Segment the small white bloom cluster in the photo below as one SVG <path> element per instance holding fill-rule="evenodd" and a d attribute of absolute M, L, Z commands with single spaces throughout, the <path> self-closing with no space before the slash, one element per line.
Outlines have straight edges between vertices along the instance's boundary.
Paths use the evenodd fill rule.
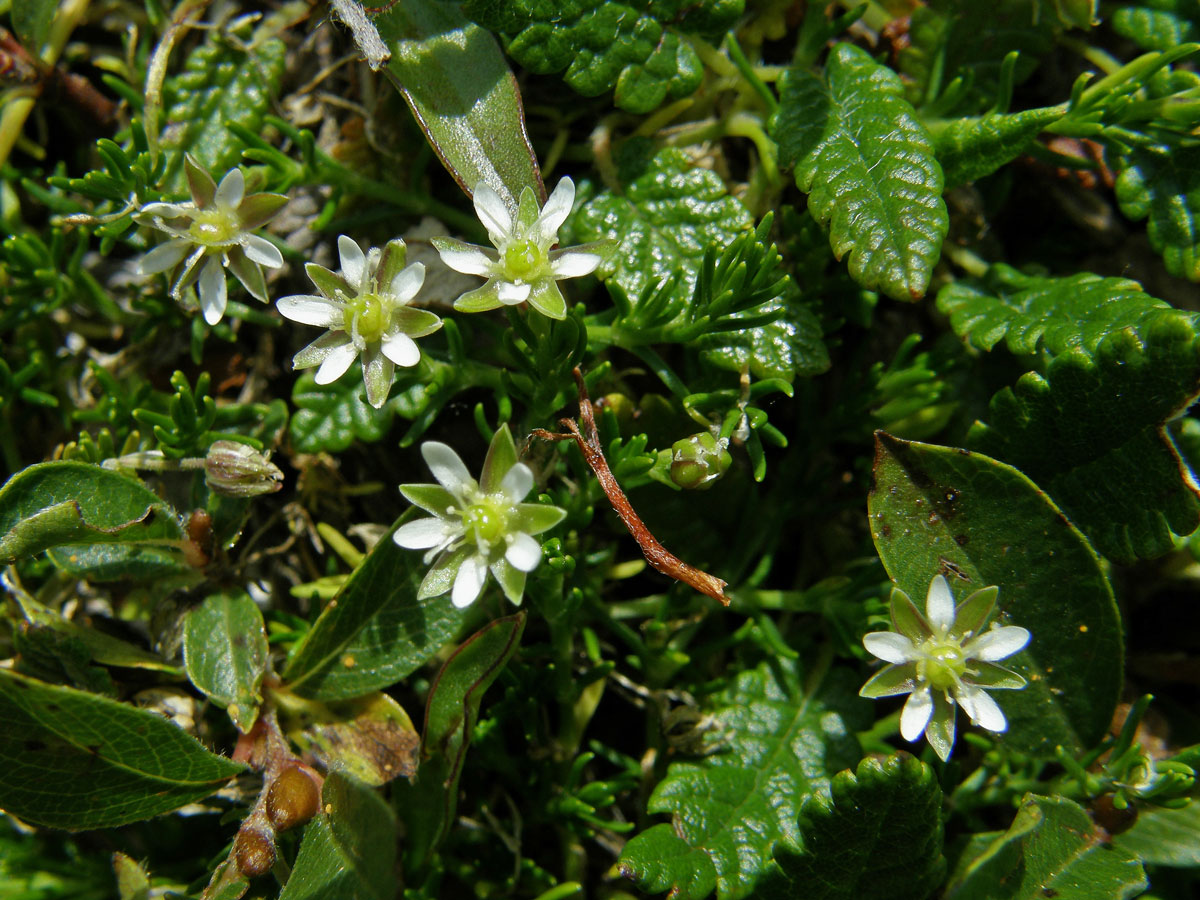
<path fill-rule="evenodd" d="M 993 732 L 1004 732 L 1008 725 L 1002 710 L 985 690 L 1020 689 L 1027 683 L 1021 675 L 994 663 L 1021 651 L 1030 640 L 1030 631 L 1018 626 L 996 626 L 983 631 L 1000 591 L 995 585 L 973 592 L 956 606 L 946 578 L 939 574 L 931 580 L 923 615 L 903 591 L 893 589 L 890 607 L 892 630 L 868 633 L 862 640 L 868 652 L 890 664 L 870 679 L 859 692 L 861 696 L 873 698 L 910 694 L 901 714 L 900 731 L 905 740 L 916 741 L 923 732 L 940 759 L 948 759 L 955 741 L 955 705 L 961 705 L 973 723 Z"/>

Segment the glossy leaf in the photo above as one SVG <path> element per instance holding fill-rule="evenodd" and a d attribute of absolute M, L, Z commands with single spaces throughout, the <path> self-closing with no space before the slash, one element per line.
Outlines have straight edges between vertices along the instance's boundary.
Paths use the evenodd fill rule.
<path fill-rule="evenodd" d="M 160 656 L 134 644 L 66 618 L 29 597 L 17 596 L 15 599 L 28 623 L 34 628 L 52 630 L 72 640 L 77 641 L 85 648 L 91 660 L 102 665 L 158 671 L 177 677 L 183 677 L 183 671 L 178 667 L 167 662 Z"/>
<path fill-rule="evenodd" d="M 1200 4 L 1195 0 L 1135 0 L 1120 5 L 1113 10 L 1110 20 L 1111 26 L 1116 33 L 1134 42 L 1144 50 L 1170 50 L 1184 43 L 1200 39 Z"/>
<path fill-rule="evenodd" d="M 0 668 L 0 807 L 31 823 L 70 830 L 108 828 L 153 817 L 210 795 L 241 770 L 241 766 L 206 750 L 195 739 L 159 715 L 72 688 L 51 686 Z"/>
<path fill-rule="evenodd" d="M 1030 372 L 992 398 L 986 423 L 976 423 L 969 434 L 971 445 L 1020 469 L 1044 489 L 1105 556 L 1120 562 L 1154 558 L 1174 549 L 1172 534 L 1188 535 L 1200 525 L 1200 489 L 1163 424 L 1186 408 L 1200 392 L 1200 343 L 1192 323 L 1174 315 L 1153 316 L 1143 328 L 1118 331 L 1100 342 L 1093 357 L 1079 347 L 1053 358 L 1042 375 Z"/>
<path fill-rule="evenodd" d="M 293 652 L 282 674 L 289 689 L 304 697 L 321 700 L 336 700 L 359 696 L 401 680 L 435 655 L 458 631 L 464 612 L 453 607 L 447 595 L 418 602 L 417 591 L 425 570 L 419 554 L 399 548 L 387 533 L 355 570 Z"/>
<path fill-rule="evenodd" d="M 780 84 L 780 109 L 771 132 L 779 145 L 781 163 L 795 166 L 796 183 L 808 196 L 809 209 L 816 220 L 830 228 L 830 245 L 838 259 L 848 254 L 849 271 L 858 283 L 898 299 L 913 300 L 923 297 L 948 228 L 948 216 L 942 196 L 943 176 L 928 133 L 905 98 L 899 76 L 857 47 L 840 43 L 830 53 L 824 79 L 799 68 L 788 70 Z"/>
<path fill-rule="evenodd" d="M 1193 799 L 1189 805 L 1179 809 L 1145 806 L 1140 809 L 1136 823 L 1127 831 L 1112 838 L 1113 845 L 1121 851 L 1139 858 L 1147 865 L 1191 868 L 1200 866 L 1200 804 Z"/>
<path fill-rule="evenodd" d="M 738 331 L 724 331 L 711 333 L 700 339 L 701 355 L 710 364 L 737 373 L 748 369 L 759 380 L 774 378 L 790 381 L 797 376 L 812 376 L 827 371 L 830 365 L 829 352 L 824 342 L 821 323 L 813 312 L 793 298 L 790 302 L 782 302 L 764 307 L 761 313 L 783 308 L 780 317 L 767 324 Z"/>
<path fill-rule="evenodd" d="M 392 900 L 398 892 L 395 869 L 397 837 L 395 818 L 388 806 L 369 788 L 341 772 L 333 771 L 326 777 L 322 793 L 322 811 L 306 826 L 296 862 L 278 900 Z"/>
<path fill-rule="evenodd" d="M 937 158 L 943 169 L 946 190 L 991 174 L 1022 154 L 1046 126 L 1062 118 L 1066 112 L 1066 107 L 1046 107 L 1009 114 L 991 113 L 982 116 L 925 121 L 932 137 Z"/>
<path fill-rule="evenodd" d="M 0 490 L 0 562 L 11 562 L 49 549 L 54 563 L 72 574 L 97 580 L 158 577 L 189 571 L 178 548 L 168 543 L 181 541 L 183 534 L 173 511 L 138 480 L 83 462 L 58 461 L 33 465 L 14 475 Z"/>
<path fill-rule="evenodd" d="M 1148 885 L 1142 865 L 1135 857 L 1110 844 L 1079 805 L 1068 799 L 1027 795 L 1008 830 L 987 844 L 977 840 L 973 846 L 982 851 L 972 859 L 961 860 L 946 889 L 945 900 L 1045 900 L 1048 896 L 1061 900 L 1093 900 L 1098 897 L 1121 900 L 1139 895 Z"/>
<path fill-rule="evenodd" d="M 289 435 L 297 450 L 308 453 L 339 452 L 348 448 L 354 441 L 375 442 L 385 435 L 395 415 L 395 400 L 389 401 L 379 410 L 367 403 L 360 367 L 352 366 L 349 372 L 337 381 L 327 385 L 316 385 L 311 373 L 304 374 L 297 380 L 292 393 L 292 400 L 296 410 L 289 424 Z"/>
<path fill-rule="evenodd" d="M 538 165 L 527 135 L 522 104 L 516 82 L 493 36 L 467 19 L 455 6 L 434 0 L 408 0 L 383 6 L 372 19 L 391 55 L 386 72 L 400 90 L 442 162 L 469 195 L 481 181 L 494 189 L 514 213 L 523 188 L 531 187 L 544 202 L 545 192 Z"/>
<path fill-rule="evenodd" d="M 1143 145 L 1134 148 L 1119 160 L 1116 196 L 1122 212 L 1133 221 L 1147 219 L 1147 235 L 1153 249 L 1161 255 L 1166 269 L 1170 274 L 1193 281 L 1200 281 L 1200 148 L 1159 145 Z"/>
<path fill-rule="evenodd" d="M 925 598 L 932 577 L 946 573 L 956 597 L 983 586 L 998 585 L 997 621 L 1026 627 L 1033 635 L 1027 649 L 1004 663 L 1028 679 L 1026 688 L 996 694 L 1010 724 L 1001 742 L 1018 750 L 1049 756 L 1059 743 L 1071 753 L 1088 748 L 1107 731 L 1122 683 L 1123 634 L 1113 594 L 1098 557 L 1081 535 L 1037 486 L 1016 469 L 977 453 L 900 440 L 880 432 L 876 434 L 875 484 L 868 505 L 873 540 L 890 577 L 912 598 Z"/>
<path fill-rule="evenodd" d="M 243 591 L 209 595 L 200 606 L 189 611 L 184 621 L 183 636 L 183 655 L 188 677 L 194 685 L 214 702 L 226 709 L 235 726 L 243 733 L 248 733 L 256 719 L 262 699 L 260 689 L 266 667 L 269 650 L 262 615 L 254 601 Z"/>
<path fill-rule="evenodd" d="M 395 791 L 397 809 L 401 810 L 407 826 L 406 860 L 414 867 L 419 867 L 445 838 L 453 825 L 458 798 L 457 788 L 484 694 L 519 647 L 526 620 L 523 610 L 515 615 L 494 620 L 462 644 L 446 662 L 431 687 L 427 703 L 422 744 L 422 763 L 413 785 L 397 784 Z"/>
<path fill-rule="evenodd" d="M 58 5 L 58 0 L 11 0 L 11 22 L 14 33 L 25 47 L 34 56 L 40 58 L 42 49 L 48 38 Z"/>
<path fill-rule="evenodd" d="M 744 0 L 709 0 L 703 4 L 678 0 L 566 0 L 551 4 L 530 0 L 498 3 L 493 0 L 468 0 L 463 6 L 468 15 L 489 29 L 507 34 L 507 51 L 525 67 L 542 75 L 565 70 L 565 83 L 589 98 L 613 89 L 615 106 L 634 113 L 649 113 L 665 101 L 690 95 L 699 87 L 703 73 L 702 63 L 684 34 L 697 33 L 716 41 L 735 23 L 743 10 Z"/>
<path fill-rule="evenodd" d="M 627 842 L 617 865 L 644 892 L 670 891 L 679 900 L 700 900 L 716 889 L 719 900 L 748 897 L 770 863 L 776 845 L 799 846 L 798 816 L 801 808 L 812 796 L 828 793 L 830 775 L 857 762 L 860 752 L 853 733 L 864 705 L 848 672 L 836 671 L 802 689 L 801 676 L 790 661 L 778 660 L 740 674 L 713 715 L 727 742 L 717 751 L 696 761 L 674 761 L 649 798 L 648 812 L 672 814 L 672 824 L 656 824 Z"/>
<path fill-rule="evenodd" d="M 781 872 L 772 873 L 755 896 L 763 899 L 803 897 L 807 900 L 927 900 L 946 876 L 946 861 L 942 854 L 943 837 L 941 815 L 942 793 L 932 769 L 907 753 L 880 759 L 872 757 L 859 762 L 856 772 L 843 771 L 832 778 L 830 796 L 815 795 L 805 803 L 800 815 L 802 851 L 781 845 L 775 856 Z"/>

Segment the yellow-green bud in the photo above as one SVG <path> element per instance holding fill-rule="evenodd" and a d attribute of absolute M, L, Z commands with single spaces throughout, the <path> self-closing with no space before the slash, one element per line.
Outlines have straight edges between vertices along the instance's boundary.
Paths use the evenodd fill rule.
<path fill-rule="evenodd" d="M 218 494 L 234 497 L 250 497 L 278 491 L 282 488 L 283 473 L 261 453 L 248 445 L 233 441 L 219 440 L 212 444 L 205 458 L 204 467 L 207 485 Z"/>
<path fill-rule="evenodd" d="M 724 474 L 732 463 L 732 458 L 727 449 L 728 440 L 715 438 L 710 432 L 702 432 L 678 441 L 672 445 L 671 479 L 679 486 L 686 489 L 707 489 Z"/>

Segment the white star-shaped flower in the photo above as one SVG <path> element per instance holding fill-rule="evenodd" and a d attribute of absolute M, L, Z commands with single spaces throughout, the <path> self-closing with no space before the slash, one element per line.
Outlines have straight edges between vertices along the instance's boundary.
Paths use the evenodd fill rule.
<path fill-rule="evenodd" d="M 421 262 L 405 266 L 406 250 L 403 240 L 392 240 L 382 251 L 373 247 L 365 254 L 355 241 L 344 235 L 338 238 L 340 269 L 338 274 L 312 262 L 305 269 L 320 295 L 292 295 L 276 301 L 280 313 L 296 322 L 328 328 L 327 332 L 296 354 L 292 365 L 297 369 L 319 366 L 314 381 L 325 385 L 339 379 L 360 355 L 368 402 L 378 409 L 386 402 L 396 366 L 409 367 L 417 365 L 421 355 L 414 339 L 431 334 L 442 326 L 442 320 L 432 312 L 408 306 L 424 283 L 425 269 Z"/>
<path fill-rule="evenodd" d="M 995 604 L 1000 588 L 992 586 L 977 590 L 956 606 L 947 580 L 939 574 L 931 581 L 923 615 L 903 591 L 894 588 L 890 606 L 892 631 L 872 632 L 863 637 L 864 647 L 875 656 L 889 663 L 860 689 L 860 696 L 875 698 L 911 693 L 901 713 L 900 734 L 908 741 L 916 741 L 923 732 L 939 758 L 948 759 L 955 739 L 955 707 L 960 704 L 974 723 L 992 732 L 1003 732 L 1008 727 L 1003 711 L 985 690 L 1024 688 L 1026 681 L 1021 675 L 994 663 L 1021 651 L 1030 640 L 1030 631 L 1018 626 L 997 626 L 982 630 Z"/>
<path fill-rule="evenodd" d="M 566 302 L 557 284 L 560 279 L 586 275 L 594 271 L 603 260 L 603 253 L 616 242 L 602 241 L 563 249 L 551 250 L 558 240 L 558 231 L 571 211 L 576 190 L 570 177 L 563 177 L 540 211 L 533 190 L 527 186 L 522 192 L 515 221 L 501 197 L 488 185 L 481 183 L 474 189 L 474 207 L 496 250 L 490 250 L 452 238 L 433 238 L 432 242 L 448 267 L 459 272 L 488 278 L 486 284 L 459 297 L 453 306 L 460 311 L 478 312 L 526 302 L 543 314 L 554 319 L 566 318 Z"/>
<path fill-rule="evenodd" d="M 475 481 L 458 455 L 446 443 L 424 442 L 421 452 L 439 484 L 402 484 L 399 489 L 409 501 L 434 515 L 403 524 L 393 535 L 399 547 L 427 550 L 424 562 L 433 564 L 420 585 L 418 599 L 428 599 L 449 591 L 455 607 L 467 607 L 479 596 L 490 570 L 511 603 L 520 604 L 527 575 L 542 561 L 541 543 L 532 537 L 559 524 L 566 512 L 555 506 L 521 502 L 533 487 L 533 472 L 517 459 L 517 449 L 507 425 L 502 425 L 492 440 L 479 481 Z"/>
<path fill-rule="evenodd" d="M 171 294 L 177 301 L 189 285 L 198 280 L 198 293 L 204 320 L 211 325 L 217 324 L 223 316 L 227 305 L 227 290 L 224 269 L 228 268 L 255 298 L 265 303 L 269 301 L 262 266 L 279 269 L 283 264 L 282 254 L 273 243 L 251 232 L 273 218 L 288 200 L 284 195 L 269 193 L 245 194 L 245 179 L 240 169 L 229 170 L 218 186 L 209 173 L 190 156 L 185 156 L 185 172 L 192 198 L 191 202 L 175 203 L 156 202 L 148 204 L 139 211 L 136 218 L 173 237 L 144 255 L 138 266 L 139 274 L 148 275 L 180 268 L 172 283 Z"/>

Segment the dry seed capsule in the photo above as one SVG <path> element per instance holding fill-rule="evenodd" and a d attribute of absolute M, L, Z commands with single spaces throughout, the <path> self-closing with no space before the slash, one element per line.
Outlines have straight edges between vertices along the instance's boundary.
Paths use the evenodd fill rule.
<path fill-rule="evenodd" d="M 268 790 L 266 802 L 267 817 L 278 832 L 285 831 L 307 822 L 314 816 L 320 806 L 320 792 L 314 779 L 298 766 L 290 766 L 282 771 L 274 780 Z"/>
<path fill-rule="evenodd" d="M 236 836 L 234 846 L 234 856 L 239 873 L 249 878 L 259 877 L 270 871 L 275 864 L 276 852 L 273 836 L 254 826 L 243 825 Z"/>

